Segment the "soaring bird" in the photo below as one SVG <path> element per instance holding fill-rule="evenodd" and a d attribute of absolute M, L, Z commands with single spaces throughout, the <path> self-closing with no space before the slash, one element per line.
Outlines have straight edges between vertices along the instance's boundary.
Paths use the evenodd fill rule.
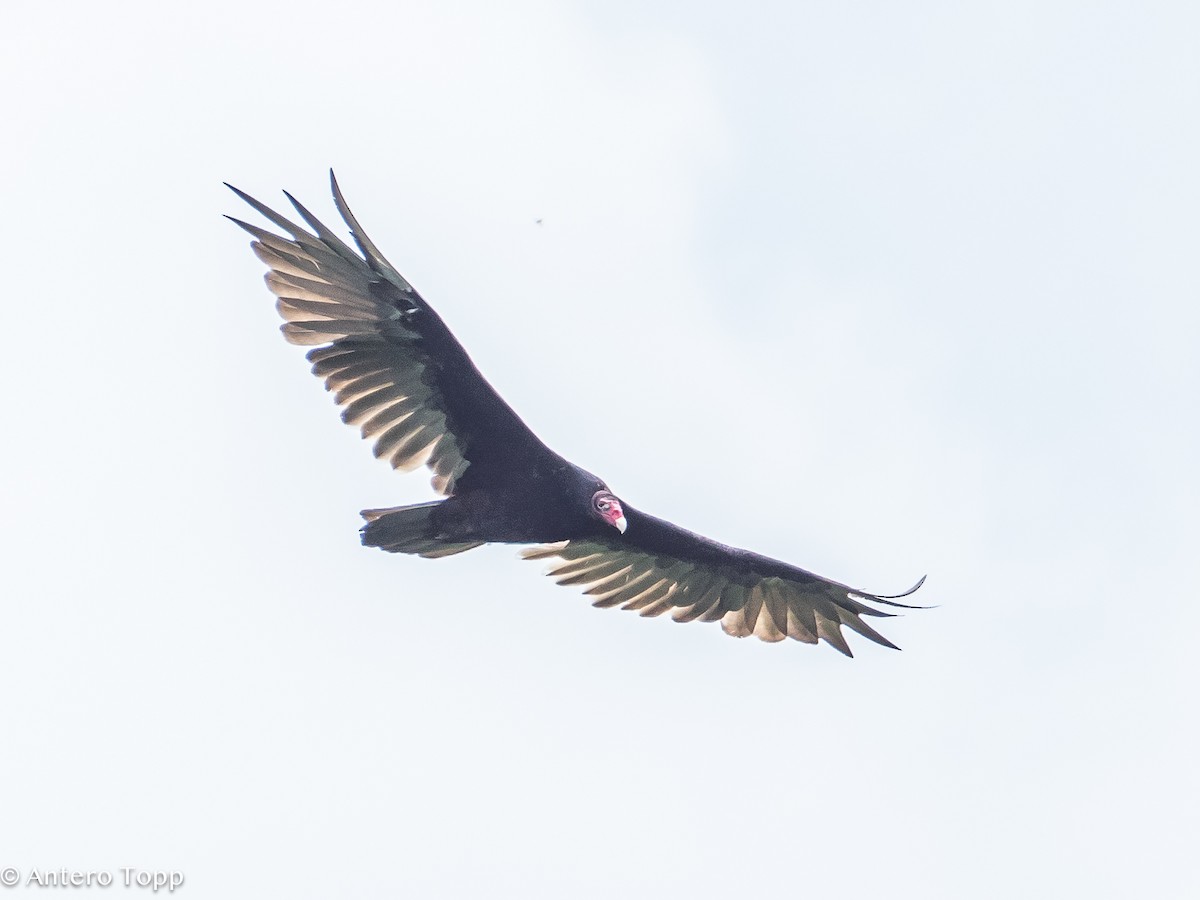
<path fill-rule="evenodd" d="M 438 559 L 493 542 L 538 545 L 522 550 L 523 558 L 550 561 L 548 572 L 559 584 L 577 586 L 599 607 L 619 607 L 652 617 L 670 611 L 675 621 L 719 621 L 726 634 L 775 642 L 788 637 L 812 645 L 822 640 L 851 657 L 842 625 L 884 647 L 896 647 L 863 620 L 891 615 L 875 606 L 914 608 L 896 601 L 918 590 L 925 578 L 902 594 L 884 595 L 857 590 L 779 560 L 722 544 L 640 511 L 612 493 L 604 481 L 549 450 L 488 383 L 435 310 L 383 256 L 351 212 L 331 171 L 332 198 L 358 250 L 351 248 L 290 195 L 284 192 L 310 232 L 234 187 L 229 188 L 288 237 L 230 217 L 255 238 L 250 247 L 269 270 L 265 277 L 283 319 L 282 332 L 290 343 L 313 347 L 306 356 L 342 410 L 341 418 L 373 442 L 375 456 L 406 472 L 427 465 L 440 501 L 363 511 L 362 544 L 392 552 Z"/>

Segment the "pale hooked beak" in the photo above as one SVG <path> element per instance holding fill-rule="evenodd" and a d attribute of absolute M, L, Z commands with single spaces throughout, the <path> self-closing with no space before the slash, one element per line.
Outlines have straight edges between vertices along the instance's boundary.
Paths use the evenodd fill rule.
<path fill-rule="evenodd" d="M 612 526 L 617 529 L 619 533 L 624 534 L 627 527 L 627 522 L 620 504 L 614 498 L 609 509 L 605 511 L 604 516 L 605 520 Z"/>

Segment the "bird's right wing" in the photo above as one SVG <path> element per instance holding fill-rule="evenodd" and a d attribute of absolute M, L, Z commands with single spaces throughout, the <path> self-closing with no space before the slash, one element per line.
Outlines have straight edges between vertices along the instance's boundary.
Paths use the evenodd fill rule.
<path fill-rule="evenodd" d="M 374 442 L 374 454 L 406 472 L 425 464 L 434 472 L 433 487 L 447 496 L 459 488 L 504 480 L 508 472 L 528 464 L 531 454 L 550 453 L 484 378 L 438 315 L 380 253 L 351 213 L 331 172 L 334 201 L 359 250 L 354 251 L 288 194 L 288 198 L 312 231 L 307 231 L 230 185 L 235 193 L 290 237 L 285 237 L 229 217 L 254 237 L 251 247 L 268 268 L 266 284 L 277 297 L 285 337 L 291 343 L 316 347 L 307 354 L 313 370 L 343 409 L 342 418 Z"/>
<path fill-rule="evenodd" d="M 841 631 L 842 625 L 883 646 L 896 646 L 863 621 L 863 617 L 887 617 L 892 614 L 874 608 L 870 603 L 909 608 L 893 601 L 916 591 L 925 578 L 903 594 L 891 596 L 866 593 L 760 554 L 724 545 L 622 504 L 628 524 L 625 534 L 548 544 L 521 551 L 526 559 L 552 559 L 548 573 L 559 585 L 576 585 L 595 598 L 592 605 L 635 610 L 648 618 L 671 610 L 674 621 L 720 621 L 725 632 L 738 637 L 753 635 L 771 643 L 787 637 L 813 645 L 822 639 L 847 656 L 854 655 Z"/>

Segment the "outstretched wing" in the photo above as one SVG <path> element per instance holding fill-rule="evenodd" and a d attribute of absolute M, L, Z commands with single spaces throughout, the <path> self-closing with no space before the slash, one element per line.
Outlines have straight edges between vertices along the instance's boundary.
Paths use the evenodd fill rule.
<path fill-rule="evenodd" d="M 425 463 L 433 472 L 434 488 L 447 496 L 457 489 L 500 483 L 547 449 L 486 381 L 438 315 L 380 253 L 349 210 L 331 170 L 331 185 L 336 205 L 358 248 L 356 253 L 285 191 L 286 196 L 312 231 L 305 230 L 229 184 L 230 189 L 290 237 L 285 237 L 229 217 L 253 236 L 252 249 L 270 269 L 265 278 L 285 322 L 281 329 L 290 343 L 317 347 L 307 354 L 313 370 L 343 409 L 342 420 L 360 428 L 364 438 L 373 439 L 375 455 L 408 472 Z"/>
<path fill-rule="evenodd" d="M 892 615 L 869 606 L 869 602 L 904 608 L 893 600 L 914 593 L 924 580 L 899 596 L 875 595 L 859 591 L 768 557 L 720 544 L 623 504 L 628 527 L 624 535 L 562 542 L 523 550 L 525 559 L 553 559 L 548 572 L 561 585 L 578 585 L 595 598 L 593 606 L 635 610 L 650 618 L 671 610 L 674 621 L 720 621 L 725 632 L 736 637 L 756 636 L 765 641 L 779 641 L 789 637 L 812 645 L 823 639 L 848 657 L 853 655 L 840 627 L 844 626 L 881 645 L 896 648 L 862 619 Z"/>

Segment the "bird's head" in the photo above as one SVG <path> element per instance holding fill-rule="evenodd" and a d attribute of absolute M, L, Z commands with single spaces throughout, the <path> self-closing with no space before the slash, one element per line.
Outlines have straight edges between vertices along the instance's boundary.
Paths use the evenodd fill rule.
<path fill-rule="evenodd" d="M 606 490 L 599 490 L 593 496 L 591 502 L 592 513 L 622 534 L 626 531 L 627 524 L 620 501 L 610 492 Z"/>

